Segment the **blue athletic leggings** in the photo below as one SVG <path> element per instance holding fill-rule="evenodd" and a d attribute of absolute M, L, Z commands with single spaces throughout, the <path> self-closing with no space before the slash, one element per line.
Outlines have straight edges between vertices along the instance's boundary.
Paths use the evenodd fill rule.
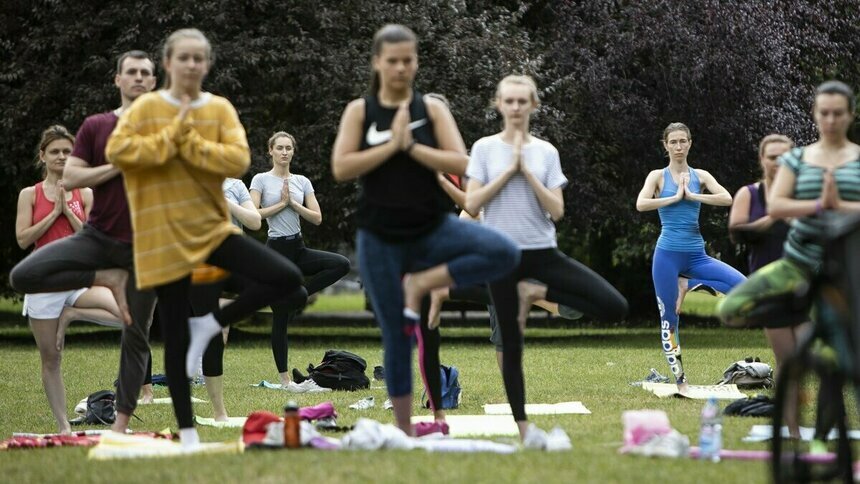
<path fill-rule="evenodd" d="M 678 294 L 678 277 L 682 276 L 690 278 L 690 288 L 699 283 L 707 285 L 722 293 L 727 293 L 735 286 L 746 280 L 740 272 L 728 265 L 707 255 L 703 250 L 696 252 L 679 252 L 655 248 L 652 267 L 652 275 L 661 323 L 661 345 L 670 368 L 678 383 L 686 382 L 681 359 L 681 350 L 678 334 L 678 315 L 675 310 Z"/>
<path fill-rule="evenodd" d="M 441 264 L 447 264 L 448 270 L 457 287 L 471 286 L 500 278 L 515 268 L 519 260 L 519 251 L 513 242 L 501 233 L 474 223 L 462 221 L 450 214 L 433 231 L 414 240 L 399 242 L 388 241 L 365 229 L 359 229 L 357 236 L 357 252 L 362 280 L 372 304 L 376 319 L 381 329 L 384 351 L 385 380 L 389 396 L 398 397 L 410 394 L 412 390 L 412 346 L 418 326 L 403 315 L 404 304 L 402 286 L 402 274 L 419 271 Z"/>

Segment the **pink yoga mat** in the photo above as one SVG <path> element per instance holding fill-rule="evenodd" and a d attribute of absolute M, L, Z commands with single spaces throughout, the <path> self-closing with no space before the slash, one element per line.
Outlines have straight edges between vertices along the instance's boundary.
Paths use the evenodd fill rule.
<path fill-rule="evenodd" d="M 770 460 L 772 453 L 768 450 L 737 450 L 723 449 L 720 453 L 721 460 L 722 459 L 761 461 Z M 828 452 L 824 454 L 815 454 L 803 453 L 800 458 L 807 462 L 817 464 L 825 464 L 833 462 L 836 458 L 836 454 Z M 701 450 L 697 447 L 691 447 L 689 455 L 692 458 L 698 458 Z M 860 460 L 854 465 L 856 466 L 860 465 Z"/>

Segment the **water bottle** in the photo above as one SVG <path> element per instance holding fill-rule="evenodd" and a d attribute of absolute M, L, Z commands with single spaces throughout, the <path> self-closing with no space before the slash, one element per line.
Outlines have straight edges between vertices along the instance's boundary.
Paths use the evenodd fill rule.
<path fill-rule="evenodd" d="M 289 401 L 284 408 L 284 443 L 285 447 L 293 449 L 301 447 L 300 434 L 300 423 L 299 408 L 295 401 Z"/>
<path fill-rule="evenodd" d="M 720 453 L 722 445 L 722 436 L 721 413 L 716 398 L 712 396 L 706 402 L 702 410 L 701 417 L 701 424 L 699 437 L 700 459 L 715 462 L 720 462 Z"/>

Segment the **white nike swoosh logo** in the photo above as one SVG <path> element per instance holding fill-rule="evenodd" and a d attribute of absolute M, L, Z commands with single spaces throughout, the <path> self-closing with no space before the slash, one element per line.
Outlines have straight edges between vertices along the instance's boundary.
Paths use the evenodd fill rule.
<path fill-rule="evenodd" d="M 378 131 L 376 122 L 373 122 L 368 129 L 366 136 L 366 143 L 371 146 L 375 146 L 391 140 L 393 135 L 391 129 L 382 131 Z M 420 120 L 409 123 L 408 127 L 410 131 L 425 125 L 427 123 L 427 119 L 425 118 Z"/>

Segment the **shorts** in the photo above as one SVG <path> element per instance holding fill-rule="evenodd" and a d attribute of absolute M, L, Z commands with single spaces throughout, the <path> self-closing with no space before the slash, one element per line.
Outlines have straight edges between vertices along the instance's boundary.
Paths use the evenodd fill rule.
<path fill-rule="evenodd" d="M 503 347 L 502 342 L 501 331 L 498 325 L 498 321 L 496 311 L 494 305 L 488 305 L 487 307 L 489 316 L 489 320 L 491 331 L 490 341 L 495 347 L 496 352 L 503 352 Z"/>
<path fill-rule="evenodd" d="M 78 299 L 89 288 L 81 288 L 81 289 L 47 293 L 25 294 L 22 314 L 33 319 L 57 319 L 60 315 L 65 307 L 74 305 Z"/>

